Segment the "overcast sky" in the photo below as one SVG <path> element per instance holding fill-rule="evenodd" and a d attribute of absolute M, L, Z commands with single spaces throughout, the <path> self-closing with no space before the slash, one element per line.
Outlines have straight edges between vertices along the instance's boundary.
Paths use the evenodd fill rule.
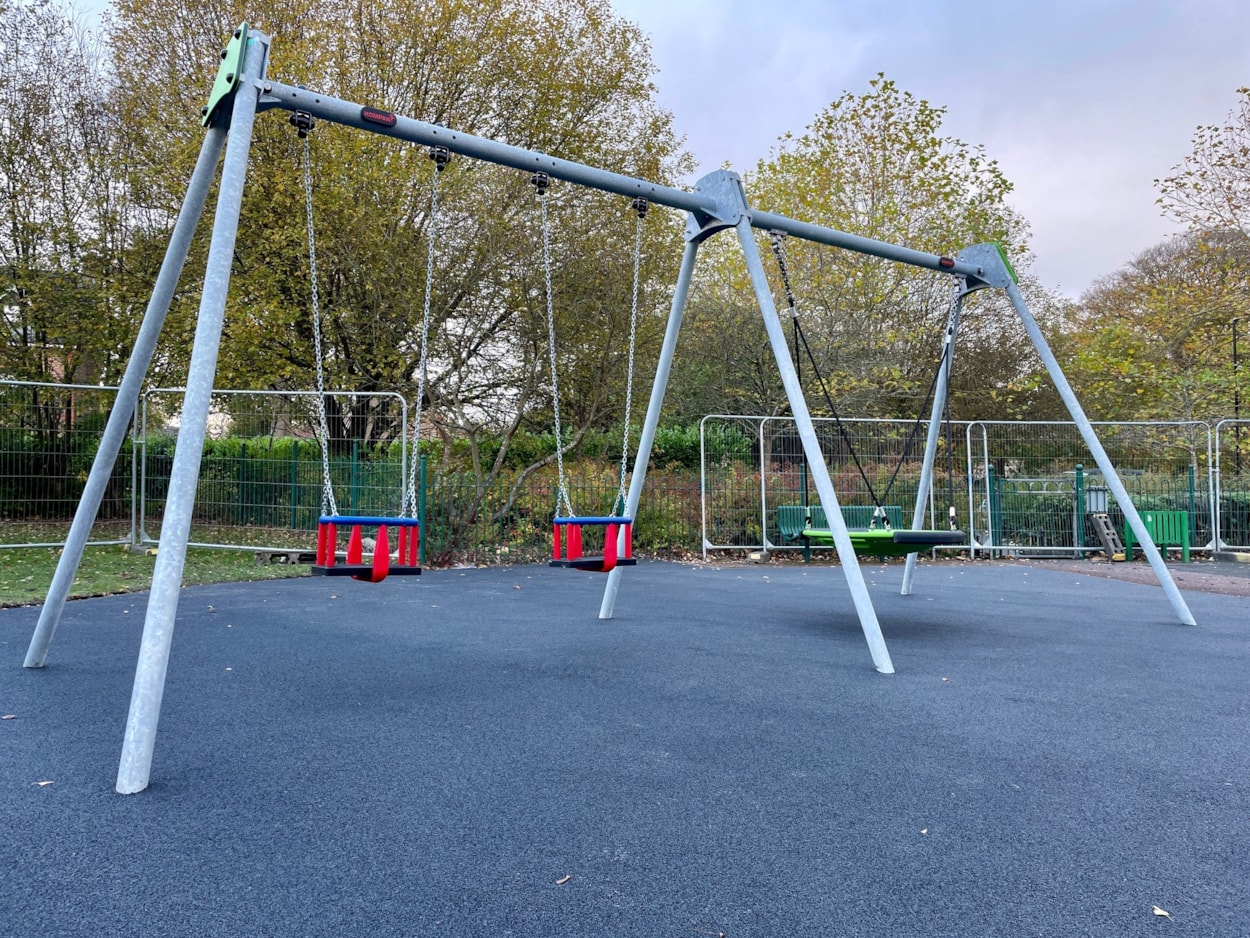
<path fill-rule="evenodd" d="M 619 13 L 639 24 L 652 39 L 659 94 L 704 173 L 727 161 L 738 171 L 752 168 L 787 131 L 801 133 L 816 115 L 845 91 L 862 94 L 880 71 L 906 91 L 947 109 L 945 133 L 984 147 L 1015 186 L 1012 202 L 1031 224 L 1036 273 L 1048 287 L 1074 296 L 1180 228 L 1160 216 L 1153 180 L 1166 175 L 1191 152 L 1193 131 L 1200 124 L 1222 124 L 1238 102 L 1237 88 L 1250 85 L 1250 0 L 820 0 L 610 0 Z M 79 0 L 89 12 L 107 6 L 105 0 Z"/>
<path fill-rule="evenodd" d="M 1014 184 L 1013 205 L 1032 224 L 1035 271 L 1047 286 L 1073 296 L 1179 228 L 1160 216 L 1153 183 L 1191 153 L 1193 132 L 1199 124 L 1222 124 L 1238 101 L 1237 88 L 1250 84 L 1250 1 L 1239 0 L 867 0 L 611 0 L 616 9 L 651 35 L 660 97 L 705 173 L 728 161 L 737 171 L 752 168 L 788 130 L 799 134 L 824 107 L 845 92 L 866 93 L 869 80 L 881 71 L 905 90 L 947 110 L 945 133 L 984 147 Z"/>

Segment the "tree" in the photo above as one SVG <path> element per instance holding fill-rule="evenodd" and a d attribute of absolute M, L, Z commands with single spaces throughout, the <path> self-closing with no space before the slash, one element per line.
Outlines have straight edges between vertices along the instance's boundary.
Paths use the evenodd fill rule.
<path fill-rule="evenodd" d="M 945 110 L 917 99 L 880 74 L 864 95 L 845 94 L 830 104 L 800 136 L 785 135 L 770 160 L 760 162 L 744 181 L 752 202 L 761 208 L 871 238 L 940 254 L 985 241 L 1001 242 L 1020 270 L 1028 270 L 1027 224 L 1005 203 L 1012 186 L 983 149 L 940 134 Z M 804 333 L 839 412 L 859 416 L 916 416 L 937 366 L 951 294 L 950 278 L 912 267 L 789 238 L 785 248 Z M 682 367 L 677 380 L 687 387 L 718 375 L 722 399 L 735 409 L 774 414 L 785 410 L 783 392 L 753 327 L 737 328 L 758 318 L 737 249 L 724 238 L 704 250 L 712 258 L 701 279 L 691 318 L 695 365 Z M 1021 336 L 1005 297 L 978 293 L 967 302 L 958 361 L 975 367 L 956 372 L 953 388 L 956 404 L 972 396 L 983 402 L 985 389 L 1026 380 L 1037 364 L 1018 353 Z M 816 410 L 827 409 L 810 365 L 804 366 L 806 391 Z M 717 409 L 707 395 L 686 394 L 699 408 Z M 734 327 L 721 329 L 727 309 Z M 774 272 L 774 295 L 784 296 Z"/>
<path fill-rule="evenodd" d="M 1231 231 L 1239 233 L 1243 251 L 1250 240 L 1250 88 L 1238 88 L 1240 100 L 1223 126 L 1211 125 L 1198 126 L 1193 137 L 1191 154 L 1175 167 L 1171 175 L 1154 181 L 1161 194 L 1157 201 L 1164 213 L 1198 231 Z"/>
<path fill-rule="evenodd" d="M 0 269 L 0 373 L 7 377 L 58 382 L 100 382 L 116 375 L 118 345 L 126 331 L 113 306 L 110 285 L 114 255 L 123 220 L 119 207 L 119 189 L 111 177 L 114 127 L 108 107 L 109 77 L 101 68 L 97 45 L 69 8 L 47 1 L 0 6 L 0 53 L 6 64 L 0 75 Z"/>
<path fill-rule="evenodd" d="M 499 0 L 470 4 L 449 0 L 398 0 L 362 6 L 299 0 L 253 25 L 276 36 L 269 72 L 281 80 L 578 161 L 667 183 L 686 166 L 668 116 L 655 102 L 650 53 L 639 29 L 615 16 L 605 0 Z M 468 436 L 482 493 L 502 469 L 508 441 L 522 427 L 550 421 L 545 302 L 535 196 L 526 174 L 456 158 L 440 180 L 440 216 L 432 299 L 426 411 L 446 445 Z M 431 167 L 424 148 L 323 125 L 310 135 L 327 385 L 360 391 L 415 392 L 426 275 Z M 311 388 L 314 368 L 299 142 L 286 122 L 263 117 L 257 122 L 218 382 L 240 387 Z M 219 44 L 244 14 L 243 8 L 177 0 L 121 0 L 109 28 L 136 199 L 170 224 L 202 135 L 197 120 Z M 573 438 L 620 412 L 634 231 L 626 201 L 556 183 L 547 197 L 552 221 L 553 279 L 565 414 Z M 645 226 L 646 283 L 666 279 L 677 261 L 680 227 L 655 212 Z M 393 415 L 376 410 L 367 420 L 337 421 L 337 436 L 381 443 L 401 431 Z M 644 360 L 657 343 L 662 321 L 649 313 L 661 291 L 646 289 L 640 341 Z M 482 434 L 501 436 L 505 443 L 491 462 L 478 459 Z M 190 328 L 189 308 L 175 307 L 170 320 L 175 336 Z"/>
<path fill-rule="evenodd" d="M 1069 375 L 1093 420 L 1211 420 L 1226 415 L 1231 408 L 1233 372 L 1228 350 L 1228 321 L 1243 305 L 1248 283 L 1246 268 L 1238 262 L 1240 235 L 1229 234 L 1215 239 L 1192 232 L 1165 241 L 1139 254 L 1117 273 L 1099 280 L 1077 305 L 1075 322 L 1063 345 L 1071 362 Z"/>

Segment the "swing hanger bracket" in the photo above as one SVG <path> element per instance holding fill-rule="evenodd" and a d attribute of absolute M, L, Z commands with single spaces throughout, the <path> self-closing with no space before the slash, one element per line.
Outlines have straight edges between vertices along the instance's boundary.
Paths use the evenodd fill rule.
<path fill-rule="evenodd" d="M 428 158 L 434 162 L 436 170 L 440 172 L 446 167 L 451 160 L 451 152 L 446 146 L 438 145 L 431 145 L 428 149 Z"/>
<path fill-rule="evenodd" d="M 547 172 L 538 171 L 533 173 L 530 179 L 530 183 L 535 187 L 536 193 L 540 197 L 544 197 L 550 184 L 550 176 Z"/>
<path fill-rule="evenodd" d="M 288 120 L 290 124 L 296 128 L 299 139 L 305 139 L 311 131 L 315 128 L 316 122 L 311 113 L 299 110 L 292 112 Z"/>
<path fill-rule="evenodd" d="M 649 207 L 649 202 L 645 197 L 638 196 L 631 200 L 630 206 L 640 220 L 646 217 Z"/>

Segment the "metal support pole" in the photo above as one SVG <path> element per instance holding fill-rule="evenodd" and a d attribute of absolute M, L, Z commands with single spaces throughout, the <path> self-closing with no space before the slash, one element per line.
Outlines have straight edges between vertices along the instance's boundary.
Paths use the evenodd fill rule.
<path fill-rule="evenodd" d="M 1196 622 L 1140 517 L 1106 452 L 1100 442 L 1016 284 L 1012 282 L 1006 285 L 1007 293 L 1072 418 L 1103 475 L 1108 487 L 1124 514 L 1176 614 L 1182 623 L 1193 626 Z"/>
<path fill-rule="evenodd" d="M 137 793 L 147 787 L 167 668 L 218 355 L 256 107 L 268 44 L 266 37 L 253 33 L 249 38 L 243 76 L 235 96 L 215 218 L 173 466 L 116 785 L 119 794 Z"/>
<path fill-rule="evenodd" d="M 750 220 L 744 216 L 736 228 L 764 322 L 816 488 L 832 532 L 836 549 L 876 668 L 880 673 L 893 674 L 894 670 L 831 480 L 823 453 L 795 371 L 786 339 L 752 232 Z"/>
<path fill-rule="evenodd" d="M 215 125 L 207 131 L 129 360 L 54 574 L 23 664 L 30 669 L 43 667 L 103 497 L 135 411 L 141 390 L 211 184 L 213 174 L 226 138 L 226 129 Z"/>
<path fill-rule="evenodd" d="M 636 455 L 624 509 L 625 517 L 635 518 L 655 436 L 691 281 L 698 247 L 697 239 L 687 241 L 682 257 L 666 330 Z M 621 576 L 622 568 L 616 567 L 609 572 L 599 614 L 600 619 L 612 619 Z M 622 531 L 617 554 L 624 550 Z"/>
<path fill-rule="evenodd" d="M 965 280 L 964 289 L 955 299 L 950 310 L 944 338 L 943 355 L 935 388 L 918 491 L 911 526 L 914 531 L 921 529 L 932 484 L 933 469 L 940 432 L 942 415 L 949 392 L 949 379 L 953 361 L 955 341 L 964 298 L 967 294 Z M 900 595 L 911 595 L 918 553 L 909 553 L 906 558 Z"/>
<path fill-rule="evenodd" d="M 1238 328 L 1240 321 L 1239 316 L 1231 319 L 1232 343 L 1233 397 L 1234 429 L 1234 470 L 1240 476 L 1242 465 L 1241 457 L 1240 414 L 1240 364 L 1238 342 Z"/>

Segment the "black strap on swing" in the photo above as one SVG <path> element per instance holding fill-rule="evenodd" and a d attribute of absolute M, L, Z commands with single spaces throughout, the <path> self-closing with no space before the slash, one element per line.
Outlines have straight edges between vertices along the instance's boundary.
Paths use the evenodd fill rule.
<path fill-rule="evenodd" d="M 875 509 L 873 527 L 880 518 L 884 528 L 889 529 L 890 525 L 883 503 L 889 498 L 901 468 L 907 461 L 923 421 L 923 412 L 933 395 L 944 363 L 951 350 L 952 343 L 945 343 L 928 390 L 920 406 L 917 417 L 904 443 L 903 451 L 893 470 L 881 498 L 877 494 L 860 460 L 849 432 L 841 420 L 823 375 L 802 329 L 784 252 L 785 231 L 770 231 L 770 244 L 777 261 L 792 321 L 795 346 L 794 356 L 797 375 L 799 366 L 798 349 L 801 345 L 811 365 L 826 403 L 834 419 L 838 431 L 867 489 Z M 949 398 L 946 403 L 949 430 Z"/>

